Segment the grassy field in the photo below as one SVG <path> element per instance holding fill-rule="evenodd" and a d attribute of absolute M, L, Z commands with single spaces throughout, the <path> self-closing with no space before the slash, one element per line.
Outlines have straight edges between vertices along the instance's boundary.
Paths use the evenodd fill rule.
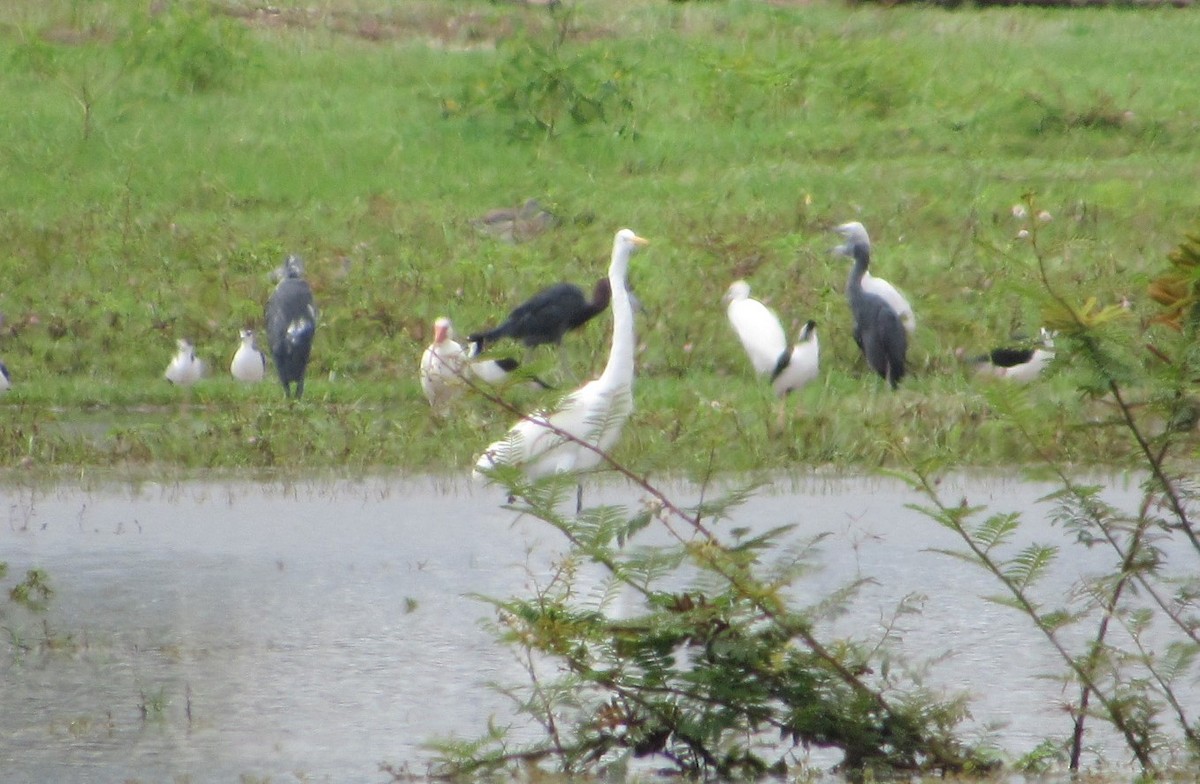
<path fill-rule="evenodd" d="M 145 2 L 12 2 L 0 9 L 0 172 L 0 353 L 15 382 L 0 401 L 3 459 L 34 466 L 371 467 L 457 472 L 512 419 L 483 399 L 464 400 L 455 418 L 434 422 L 417 385 L 416 364 L 438 315 L 452 316 L 461 334 L 495 322 L 532 291 L 558 279 L 588 284 L 604 273 L 613 231 L 627 225 L 653 242 L 633 263 L 633 283 L 642 302 L 636 408 L 618 456 L 649 471 L 863 468 L 940 455 L 977 467 L 1028 462 L 1034 446 L 1079 464 L 1119 464 L 1130 449 L 1123 437 L 1091 424 L 1107 416 L 1104 405 L 1080 401 L 1070 361 L 1026 393 L 1038 427 L 1018 434 L 993 409 L 1010 392 L 968 380 L 954 349 L 979 350 L 1042 324 L 1037 256 L 1017 232 L 1029 223 L 1056 287 L 1080 300 L 1131 304 L 1122 328 L 1131 348 L 1154 339 L 1145 285 L 1186 231 L 1196 229 L 1200 81 L 1190 78 L 1200 20 L 1192 11 L 877 8 L 820 3 L 582 1 L 548 9 L 468 0 L 392 3 L 381 0 L 214 4 L 212 13 L 170 3 L 147 15 Z M 260 326 L 271 271 L 288 251 L 304 256 L 322 314 L 305 401 L 287 406 L 277 384 L 241 388 L 226 375 L 240 326 Z M 834 224 L 860 219 L 873 234 L 876 272 L 906 290 L 918 313 L 911 377 L 895 395 L 863 370 L 841 292 L 849 265 L 831 254 Z M 728 327 L 719 299 L 739 276 L 794 329 L 814 317 L 822 340 L 823 377 L 791 402 L 783 425 Z M 471 221 L 492 207 L 516 205 L 533 196 L 554 208 L 560 226 L 526 243 L 508 244 L 480 233 Z M 215 373 L 191 391 L 174 389 L 161 378 L 178 336 L 191 339 Z M 604 364 L 608 315 L 567 340 L 571 373 L 581 380 Z M 1011 210 L 1030 193 L 1051 220 L 1021 223 Z M 554 376 L 558 355 L 546 349 L 534 366 Z M 505 394 L 525 408 L 542 399 L 515 389 Z"/>

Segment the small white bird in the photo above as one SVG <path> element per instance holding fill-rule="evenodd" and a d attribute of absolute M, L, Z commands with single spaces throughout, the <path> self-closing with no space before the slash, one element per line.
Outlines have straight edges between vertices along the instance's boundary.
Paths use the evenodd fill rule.
<path fill-rule="evenodd" d="M 7 368 L 2 361 L 0 364 L 0 392 L 7 391 L 11 386 L 11 377 Z"/>
<path fill-rule="evenodd" d="M 203 371 L 203 364 L 195 355 L 193 345 L 186 340 L 180 338 L 177 342 L 178 350 L 165 371 L 164 377 L 173 384 L 186 387 L 194 384 L 201 378 Z"/>
<path fill-rule="evenodd" d="M 240 381 L 253 383 L 262 381 L 265 375 L 267 359 L 265 355 L 256 347 L 254 330 L 242 329 L 239 334 L 241 342 L 231 362 L 230 371 L 234 378 Z"/>
<path fill-rule="evenodd" d="M 435 413 L 445 414 L 445 407 L 463 390 L 462 373 L 466 367 L 467 357 L 462 346 L 452 339 L 452 323 L 449 318 L 441 317 L 435 321 L 433 342 L 423 351 L 419 367 L 421 388 Z"/>
<path fill-rule="evenodd" d="M 727 304 L 727 316 L 746 352 L 757 375 L 768 376 L 774 372 L 787 347 L 786 336 L 782 325 L 776 314 L 762 303 L 750 297 L 750 286 L 745 280 L 739 280 L 731 284 L 723 298 L 723 303 Z"/>
<path fill-rule="evenodd" d="M 607 364 L 601 375 L 569 395 L 552 411 L 543 411 L 523 418 L 512 427 L 504 438 L 491 444 L 477 460 L 473 475 L 477 478 L 485 477 L 490 470 L 502 465 L 518 466 L 530 480 L 553 474 L 583 471 L 600 464 L 601 454 L 614 446 L 633 407 L 634 353 L 635 346 L 634 317 L 626 282 L 630 258 L 636 249 L 648 242 L 627 228 L 615 234 L 608 276 L 612 293 L 611 307 L 613 314 L 612 343 Z"/>
<path fill-rule="evenodd" d="M 810 320 L 804 324 L 799 333 L 796 344 L 783 352 L 780 356 L 776 366 L 772 372 L 771 383 L 776 395 L 781 398 L 801 388 L 816 378 L 819 373 L 819 342 L 816 331 L 816 321 Z"/>

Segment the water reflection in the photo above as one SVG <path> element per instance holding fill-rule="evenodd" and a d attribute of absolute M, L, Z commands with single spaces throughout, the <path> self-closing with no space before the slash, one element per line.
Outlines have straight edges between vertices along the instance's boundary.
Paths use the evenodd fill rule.
<path fill-rule="evenodd" d="M 241 775 L 312 781 L 387 780 L 377 767 L 384 761 L 422 769 L 423 742 L 440 735 L 474 736 L 482 732 L 489 716 L 508 717 L 510 706 L 485 686 L 490 681 L 521 682 L 521 669 L 478 626 L 488 609 L 468 594 L 504 595 L 526 591 L 563 547 L 558 533 L 500 508 L 500 493 L 442 479 L 229 483 L 206 481 L 162 485 L 5 489 L 0 548 L 12 578 L 35 566 L 47 570 L 57 592 L 45 620 L 7 610 L 2 620 L 14 633 L 0 690 L 0 767 L 12 781 L 83 781 L 86 771 L 104 771 L 103 780 L 235 780 Z M 737 513 L 736 525 L 798 524 L 798 536 L 832 532 L 822 547 L 827 566 L 805 583 L 814 596 L 858 577 L 871 578 L 852 611 L 835 622 L 842 633 L 872 635 L 906 595 L 924 594 L 924 613 L 900 619 L 907 656 L 941 661 L 932 674 L 935 684 L 971 690 L 975 725 L 1008 724 L 997 736 L 1004 749 L 1017 754 L 1068 728 L 1055 702 L 1075 695 L 1059 693 L 1038 676 L 1062 669 L 1050 649 L 1015 616 L 977 597 L 996 591 L 985 576 L 930 549 L 956 545 L 951 535 L 905 505 L 920 499 L 898 482 L 809 479 L 787 489 L 761 493 Z M 1046 487 L 990 481 L 963 483 L 971 502 L 1017 511 L 1030 509 Z M 1095 564 L 1076 556 L 1056 570 L 1056 590 L 1064 591 Z M 620 485 L 589 493 L 590 502 L 637 503 L 638 494 Z M 1021 531 L 1029 540 L 1060 540 L 1062 532 L 1040 523 Z M 1111 500 L 1130 508 L 1136 488 L 1115 488 Z"/>

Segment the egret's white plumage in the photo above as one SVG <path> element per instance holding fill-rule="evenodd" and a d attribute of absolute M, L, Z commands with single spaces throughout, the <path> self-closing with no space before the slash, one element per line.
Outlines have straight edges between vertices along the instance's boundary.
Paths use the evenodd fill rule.
<path fill-rule="evenodd" d="M 474 474 L 478 478 L 499 465 L 518 466 L 531 479 L 558 473 L 583 471 L 599 464 L 602 456 L 587 445 L 606 453 L 615 444 L 633 406 L 632 393 L 635 339 L 632 307 L 626 285 L 629 261 L 635 249 L 647 242 L 629 229 L 621 229 L 615 236 L 608 276 L 612 293 L 613 333 L 609 358 L 602 375 L 568 395 L 554 411 L 543 411 L 523 418 L 512 427 L 504 438 L 490 445 L 477 460 Z"/>
<path fill-rule="evenodd" d="M 723 299 L 727 306 L 727 316 L 746 352 L 757 375 L 766 376 L 773 373 L 787 347 L 786 336 L 782 325 L 775 313 L 762 303 L 750 297 L 750 286 L 745 280 L 739 280 L 731 284 Z"/>
<path fill-rule="evenodd" d="M 780 356 L 771 378 L 772 387 L 778 397 L 783 397 L 793 391 L 798 390 L 816 378 L 819 373 L 819 344 L 815 321 L 810 320 L 801 328 L 796 343 Z"/>
<path fill-rule="evenodd" d="M 438 413 L 444 413 L 445 406 L 462 391 L 462 373 L 466 365 L 467 357 L 462 346 L 452 339 L 452 324 L 449 318 L 441 317 L 435 321 L 433 342 L 424 350 L 420 363 L 420 381 L 422 389 L 433 410 Z"/>
<path fill-rule="evenodd" d="M 241 342 L 233 357 L 230 367 L 230 371 L 233 377 L 240 381 L 252 383 L 262 381 L 265 376 L 267 357 L 256 347 L 254 331 L 247 329 L 242 329 L 239 334 Z"/>
<path fill-rule="evenodd" d="M 186 340 L 180 338 L 177 342 L 177 352 L 169 364 L 164 374 L 165 378 L 173 384 L 181 386 L 189 386 L 196 383 L 202 377 L 203 367 L 201 362 L 195 355 L 193 346 Z"/>

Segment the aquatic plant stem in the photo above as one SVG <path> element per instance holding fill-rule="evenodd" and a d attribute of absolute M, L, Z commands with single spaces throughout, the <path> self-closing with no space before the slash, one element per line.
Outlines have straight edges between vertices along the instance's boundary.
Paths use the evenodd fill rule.
<path fill-rule="evenodd" d="M 943 502 L 928 474 L 914 463 L 909 462 L 910 469 L 917 480 L 917 486 L 935 506 L 939 522 L 954 531 L 966 545 L 976 562 L 1001 583 L 1023 613 L 1027 615 L 1087 690 L 1096 695 L 1144 771 L 1153 778 L 1157 770 L 1152 757 L 1116 702 L 1105 695 L 1094 679 L 1092 669 L 1082 665 L 1073 657 L 1021 587 L 1015 583 L 963 525 L 965 507 L 954 510 Z M 1081 732 L 1081 723 L 1085 713 L 1081 710 L 1076 717 L 1076 731 Z M 1102 625 L 1107 629 L 1107 622 Z"/>

